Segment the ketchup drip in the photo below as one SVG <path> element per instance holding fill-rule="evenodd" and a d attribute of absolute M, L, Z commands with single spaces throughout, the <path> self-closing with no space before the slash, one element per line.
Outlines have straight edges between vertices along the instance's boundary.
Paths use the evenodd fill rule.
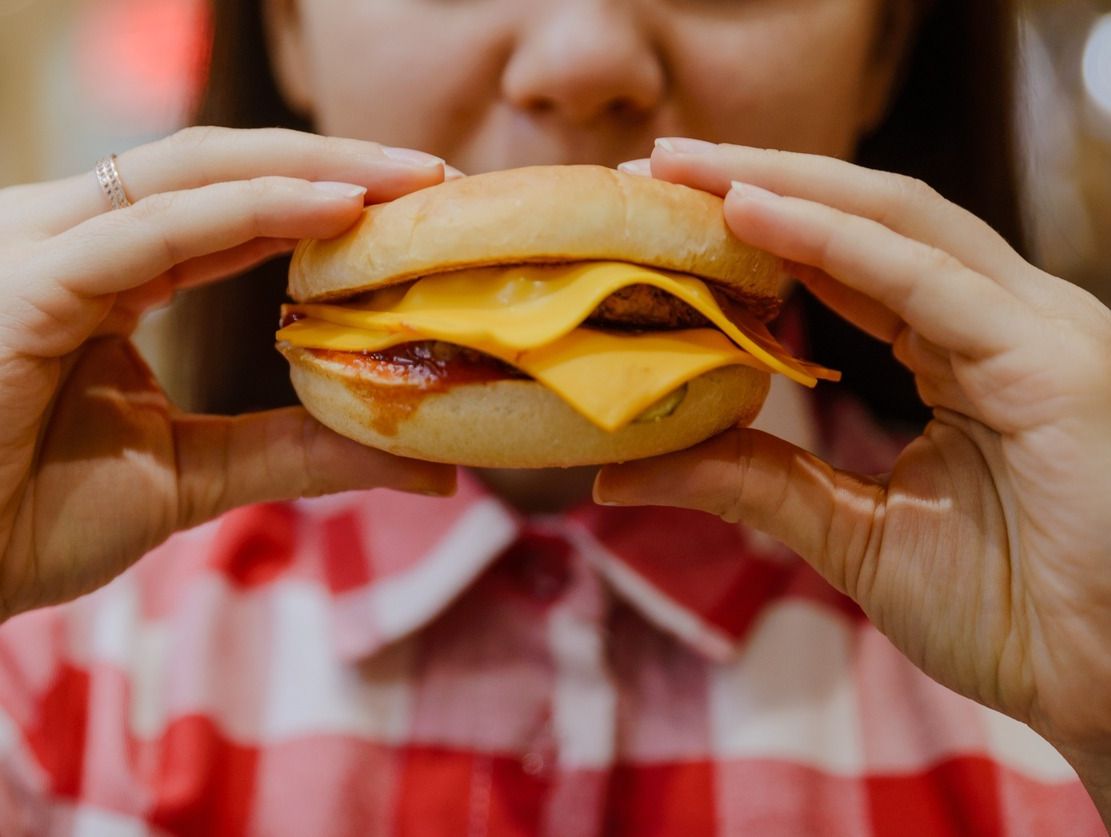
<path fill-rule="evenodd" d="M 395 436 L 400 425 L 415 412 L 426 397 L 434 393 L 447 391 L 453 385 L 487 383 L 501 380 L 528 378 L 523 373 L 497 359 L 476 351 L 437 341 L 427 341 L 403 344 L 385 350 L 369 352 L 354 352 L 320 349 L 308 349 L 315 355 L 326 361 L 342 364 L 362 374 L 345 380 L 349 388 L 374 405 L 370 412 L 370 422 L 382 435 Z"/>
<path fill-rule="evenodd" d="M 480 383 L 527 376 L 508 364 L 480 352 L 437 341 L 423 341 L 403 344 L 379 351 L 354 352 L 320 349 L 310 349 L 318 357 L 366 372 L 368 377 L 383 381 L 391 379 L 387 386 L 408 386 L 430 391 L 443 391 L 453 385 Z"/>

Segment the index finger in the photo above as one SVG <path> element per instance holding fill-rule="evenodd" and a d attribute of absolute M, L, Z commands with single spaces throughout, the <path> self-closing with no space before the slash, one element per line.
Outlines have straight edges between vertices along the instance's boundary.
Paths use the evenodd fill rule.
<path fill-rule="evenodd" d="M 754 186 L 735 184 L 726 198 L 724 213 L 729 227 L 744 240 L 785 259 L 814 267 L 885 308 L 936 345 L 970 357 L 986 357 L 1012 349 L 1031 326 L 1025 305 L 1000 284 L 974 270 L 946 252 L 897 233 L 878 222 L 800 198 L 779 196 Z"/>
<path fill-rule="evenodd" d="M 256 239 L 333 237 L 351 225 L 363 209 L 363 188 L 348 184 L 316 183 L 286 178 L 261 178 L 251 181 L 228 182 L 153 196 L 129 207 L 99 215 L 46 242 L 34 244 L 27 259 L 7 282 L 0 319 L 12 323 L 10 345 L 17 352 L 44 357 L 58 356 L 73 350 L 100 324 L 112 295 L 133 291 L 178 265 L 207 255 L 230 250 Z"/>
<path fill-rule="evenodd" d="M 118 155 L 116 164 L 128 198 L 133 202 L 155 194 L 181 191 L 227 181 L 245 181 L 272 175 L 311 181 L 333 181 L 367 186 L 367 202 L 383 202 L 444 180 L 444 163 L 440 158 L 413 149 L 393 148 L 372 142 L 323 136 L 283 129 L 232 129 L 213 127 L 193 127 Z M 24 209 L 30 217 L 42 218 L 37 224 L 45 234 L 58 234 L 111 208 L 91 168 L 89 172 L 47 185 L 32 194 L 24 194 Z"/>
<path fill-rule="evenodd" d="M 660 139 L 652 156 L 652 175 L 723 195 L 729 191 L 731 181 L 738 180 L 779 194 L 808 200 L 875 221 L 904 236 L 952 254 L 971 269 L 991 276 L 1015 292 L 1030 272 L 1029 266 L 1001 235 L 974 214 L 949 201 L 921 181 L 902 175 L 873 170 L 839 159 L 818 155 L 724 144 L 718 145 L 682 138 Z"/>

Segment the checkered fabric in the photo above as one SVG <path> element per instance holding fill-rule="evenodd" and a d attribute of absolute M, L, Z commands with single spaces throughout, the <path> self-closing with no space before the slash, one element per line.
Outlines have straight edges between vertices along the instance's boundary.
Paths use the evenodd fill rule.
<path fill-rule="evenodd" d="M 0 833 L 6 837 L 53 835 L 276 835 L 758 835 L 764 837 L 863 835 L 1103 835 L 1093 806 L 1065 762 L 1028 728 L 950 693 L 913 668 L 853 606 L 780 545 L 709 516 L 674 510 L 583 507 L 560 517 L 522 518 L 466 478 L 457 497 L 446 501 L 380 492 L 246 508 L 173 538 L 108 587 L 76 603 L 20 616 L 0 629 Z M 855 406 L 842 402 L 823 415 L 825 455 L 869 473 L 886 470 L 896 448 Z"/>

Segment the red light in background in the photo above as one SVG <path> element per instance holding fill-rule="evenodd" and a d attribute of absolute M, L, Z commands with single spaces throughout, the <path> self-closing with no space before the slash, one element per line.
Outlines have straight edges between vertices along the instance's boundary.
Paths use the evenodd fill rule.
<path fill-rule="evenodd" d="M 120 133 L 171 130 L 183 122 L 197 101 L 205 75 L 209 50 L 210 29 L 207 3 L 203 0 L 92 0 L 86 3 L 77 25 L 77 64 L 80 83 L 96 112 L 107 121 L 122 122 Z"/>

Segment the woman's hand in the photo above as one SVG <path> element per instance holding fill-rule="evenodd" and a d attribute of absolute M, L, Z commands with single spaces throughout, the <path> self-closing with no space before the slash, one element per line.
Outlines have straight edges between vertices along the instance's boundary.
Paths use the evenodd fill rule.
<path fill-rule="evenodd" d="M 828 305 L 869 333 L 892 344 L 895 356 L 913 372 L 920 394 L 935 418 L 881 480 L 837 471 L 808 453 L 755 430 L 735 430 L 682 453 L 604 470 L 596 486 L 596 498 L 607 503 L 663 504 L 703 510 L 762 529 L 784 541 L 863 607 L 876 626 L 929 675 L 965 695 L 1028 723 L 1070 758 L 1092 788 L 1111 778 L 1111 738 L 1111 312 L 1086 292 L 1029 265 L 985 224 L 917 182 L 820 157 L 676 140 L 661 142 L 651 160 L 652 175 L 725 195 L 724 218 L 738 237 L 796 263 L 801 280 Z"/>
<path fill-rule="evenodd" d="M 445 171 L 439 159 L 411 151 L 276 130 L 191 129 L 119 156 L 118 167 L 133 206 L 113 211 L 93 172 L 68 180 L 0 190 L 0 617 L 74 597 L 106 582 L 176 530 L 191 526 L 238 505 L 377 485 L 431 493 L 450 493 L 455 480 L 452 469 L 394 458 L 347 441 L 318 425 L 300 408 L 231 418 L 184 415 L 170 405 L 128 339 L 142 311 L 167 300 L 179 289 L 218 280 L 290 249 L 297 238 L 335 236 L 355 221 L 366 201 L 386 200 L 442 180 Z"/>

